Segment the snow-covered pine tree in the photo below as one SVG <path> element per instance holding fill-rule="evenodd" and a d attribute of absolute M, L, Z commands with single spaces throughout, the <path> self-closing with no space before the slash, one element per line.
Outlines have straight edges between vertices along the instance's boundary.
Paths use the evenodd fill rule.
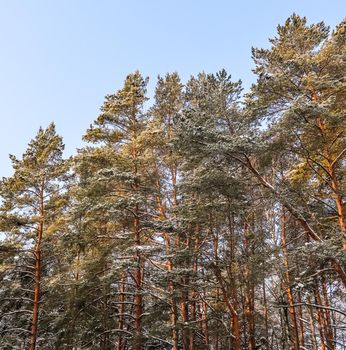
<path fill-rule="evenodd" d="M 55 252 L 54 246 L 60 237 L 56 234 L 61 223 L 61 215 L 66 202 L 66 184 L 68 163 L 61 158 L 64 147 L 61 137 L 56 134 L 55 126 L 52 122 L 46 129 L 40 128 L 36 136 L 29 144 L 21 159 L 11 156 L 14 172 L 12 176 L 3 179 L 1 183 L 1 190 L 2 201 L 0 211 L 0 230 L 6 235 L 2 245 L 8 253 L 2 262 L 1 311 L 1 336 L 0 343 L 2 348 L 20 348 L 24 346 L 32 350 L 38 347 L 43 348 L 44 344 L 50 342 L 49 325 L 50 316 L 45 312 L 44 307 L 49 300 L 49 281 L 56 266 L 52 266 Z"/>

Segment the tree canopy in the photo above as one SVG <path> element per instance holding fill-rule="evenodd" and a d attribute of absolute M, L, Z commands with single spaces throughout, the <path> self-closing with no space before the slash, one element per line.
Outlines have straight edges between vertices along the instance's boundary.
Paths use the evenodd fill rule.
<path fill-rule="evenodd" d="M 257 79 L 248 92 L 224 69 L 214 73 L 201 72 L 184 83 L 176 72 L 157 77 L 153 102 L 150 106 L 147 91 L 148 78 L 137 71 L 127 76 L 121 89 L 106 96 L 100 112 L 82 137 L 87 144 L 68 159 L 63 158 L 64 145 L 53 124 L 40 129 L 20 159 L 12 155 L 13 175 L 2 179 L 0 185 L 0 349 L 88 349 L 115 350 L 168 349 L 177 350 L 212 349 L 257 350 L 343 349 L 346 341 L 345 289 L 346 285 L 346 133 L 346 21 L 341 22 L 332 32 L 325 23 L 308 24 L 307 19 L 294 14 L 278 27 L 268 49 L 252 48 Z"/>

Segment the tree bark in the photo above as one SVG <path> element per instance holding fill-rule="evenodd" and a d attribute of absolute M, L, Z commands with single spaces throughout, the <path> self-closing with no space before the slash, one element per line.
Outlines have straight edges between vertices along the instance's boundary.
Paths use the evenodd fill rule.
<path fill-rule="evenodd" d="M 125 283 L 126 277 L 125 272 L 121 278 L 119 292 L 120 292 L 119 297 L 120 306 L 119 313 L 119 320 L 118 327 L 120 331 L 118 337 L 118 341 L 116 344 L 116 350 L 123 350 L 123 341 L 122 337 L 123 335 L 121 331 L 124 327 L 124 318 L 125 304 L 124 306 L 125 298 Z"/>
<path fill-rule="evenodd" d="M 346 228 L 345 209 L 345 205 L 342 198 L 340 192 L 341 194 L 340 188 L 335 171 L 335 163 L 328 161 L 329 165 L 328 168 L 331 180 L 331 187 L 333 191 L 333 196 L 335 201 L 338 217 L 338 221 L 340 229 L 342 235 L 342 239 L 343 249 L 346 250 Z"/>
<path fill-rule="evenodd" d="M 321 348 L 321 350 L 326 350 L 325 336 L 324 333 L 324 321 L 322 311 L 320 308 L 317 308 L 317 319 L 318 323 L 317 323 L 320 336 Z M 314 292 L 315 302 L 317 305 L 321 305 L 321 302 L 317 284 L 314 287 Z"/>
<path fill-rule="evenodd" d="M 135 310 L 135 340 L 133 350 L 141 350 L 142 344 L 142 316 L 143 312 L 142 283 L 142 261 L 140 252 L 137 248 L 136 256 L 137 264 L 135 275 L 135 279 L 136 287 L 134 300 Z M 135 236 L 136 245 L 139 246 L 141 243 L 140 237 L 139 218 L 139 211 L 138 204 L 136 204 L 134 224 Z"/>
<path fill-rule="evenodd" d="M 40 215 L 36 242 L 34 251 L 35 261 L 34 287 L 33 313 L 32 320 L 31 332 L 30 345 L 30 350 L 36 350 L 37 335 L 38 331 L 39 307 L 40 298 L 41 270 L 41 266 L 42 262 L 41 257 L 41 246 L 43 234 L 44 218 L 44 189 L 45 181 L 42 177 L 39 199 L 39 215 Z"/>
<path fill-rule="evenodd" d="M 299 350 L 299 337 L 297 319 L 296 313 L 294 305 L 294 301 L 290 285 L 289 264 L 287 250 L 286 227 L 286 214 L 285 209 L 286 208 L 282 207 L 281 214 L 281 234 L 282 248 L 284 260 L 285 272 L 285 287 L 288 301 L 289 305 L 289 312 L 292 326 L 293 350 Z"/>

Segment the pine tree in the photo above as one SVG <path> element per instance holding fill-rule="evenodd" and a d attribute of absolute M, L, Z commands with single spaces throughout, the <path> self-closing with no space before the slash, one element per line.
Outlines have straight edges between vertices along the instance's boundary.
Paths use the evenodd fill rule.
<path fill-rule="evenodd" d="M 50 257 L 54 252 L 53 246 L 56 239 L 55 232 L 60 224 L 59 219 L 65 203 L 65 183 L 68 167 L 68 163 L 62 159 L 62 153 L 64 148 L 61 137 L 55 133 L 55 124 L 50 124 L 47 129 L 40 128 L 36 137 L 30 142 L 26 151 L 21 159 L 11 156 L 14 174 L 1 182 L 1 194 L 3 201 L 1 207 L 1 229 L 6 235 L 5 242 L 10 246 L 9 257 L 4 261 L 6 272 L 3 278 L 4 287 L 1 291 L 5 301 L 1 306 L 2 310 L 2 333 L 6 334 L 2 341 L 3 348 L 25 345 L 32 350 L 36 349 L 38 341 L 42 345 L 45 336 L 43 330 L 47 327 L 40 320 L 42 307 L 49 298 L 49 293 L 44 295 L 47 291 L 47 282 L 51 274 Z M 18 321 L 14 321 L 11 315 L 18 316 Z M 31 330 L 28 329 L 31 321 Z"/>
<path fill-rule="evenodd" d="M 102 220 L 108 225 L 113 225 L 116 234 L 122 235 L 127 244 L 126 252 L 118 250 L 119 255 L 125 255 L 123 264 L 127 261 L 119 279 L 119 297 L 120 309 L 118 335 L 118 348 L 123 347 L 124 335 L 130 330 L 133 337 L 133 349 L 141 349 L 145 337 L 143 327 L 146 312 L 144 303 L 146 270 L 146 255 L 150 249 L 151 231 L 147 224 L 148 217 L 153 210 L 154 200 L 150 191 L 155 182 L 155 175 L 152 177 L 151 155 L 147 153 L 147 136 L 144 132 L 147 124 L 147 117 L 143 111 L 143 107 L 146 100 L 146 91 L 147 79 L 143 79 L 139 72 L 127 76 L 123 89 L 112 95 L 108 95 L 102 109 L 102 113 L 87 132 L 84 138 L 88 141 L 102 144 L 100 148 L 87 149 L 80 155 L 84 160 L 91 155 L 102 152 L 106 160 L 106 166 L 97 169 L 90 180 L 89 191 L 96 191 L 95 196 L 96 203 L 92 204 L 92 210 L 100 211 Z M 128 330 L 124 329 L 124 321 L 126 305 L 124 299 L 126 295 L 127 304 L 133 304 L 134 322 L 127 318 Z M 133 295 L 133 300 L 128 300 L 128 295 Z"/>
<path fill-rule="evenodd" d="M 2 180 L 0 190 L 0 349 L 69 349 L 133 350 L 156 349 L 175 350 L 240 349 L 259 350 L 338 349 L 345 341 L 344 321 L 345 277 L 345 105 L 345 20 L 332 33 L 323 22 L 309 25 L 306 19 L 293 14 L 278 30 L 268 49 L 253 49 L 257 81 L 243 99 L 240 81 L 234 82 L 224 69 L 214 74 L 201 73 L 191 77 L 184 86 L 176 72 L 158 78 L 153 105 L 148 106 L 147 81 L 137 72 L 127 75 L 122 88 L 105 98 L 100 114 L 83 137 L 89 143 L 69 161 L 62 160 L 63 144 L 52 123 L 45 131 L 42 127 L 20 160 L 12 156 L 14 174 Z"/>
<path fill-rule="evenodd" d="M 155 103 L 150 111 L 152 118 L 149 128 L 153 136 L 151 146 L 153 153 L 153 161 L 155 165 L 157 184 L 157 209 L 160 214 L 159 218 L 163 231 L 163 239 L 165 243 L 165 253 L 167 261 L 167 266 L 168 280 L 166 286 L 170 293 L 170 313 L 172 333 L 173 350 L 178 350 L 179 346 L 179 332 L 178 325 L 179 317 L 178 312 L 177 287 L 178 283 L 177 278 L 179 274 L 175 273 L 174 268 L 175 268 L 174 257 L 178 252 L 180 248 L 180 238 L 175 226 L 176 212 L 178 204 L 178 197 L 179 157 L 174 147 L 173 142 L 175 135 L 174 125 L 176 120 L 181 112 L 183 101 L 183 87 L 177 73 L 168 74 L 163 78 L 159 76 L 155 92 Z M 165 275 L 163 279 L 167 279 Z M 166 226 L 169 230 L 165 229 Z"/>
<path fill-rule="evenodd" d="M 339 241 L 342 246 L 345 219 L 344 204 L 341 186 L 344 171 L 341 159 L 345 156 L 345 138 L 342 131 L 345 127 L 345 119 L 340 107 L 343 91 L 344 80 L 342 74 L 345 58 L 345 43 L 342 23 L 330 38 L 329 29 L 323 22 L 308 26 L 306 19 L 293 14 L 283 26 L 278 26 L 278 36 L 270 40 L 272 47 L 268 49 L 253 49 L 253 57 L 256 64 L 255 72 L 260 77 L 252 89 L 252 109 L 260 120 L 268 120 L 268 128 L 262 139 L 267 145 L 268 156 L 278 159 L 284 157 L 288 160 L 279 184 L 273 186 L 265 182 L 264 178 L 256 174 L 260 181 L 278 197 L 288 210 L 300 223 L 312 240 L 329 245 L 329 251 L 336 248 L 334 242 Z M 338 218 L 338 227 L 331 221 L 332 229 L 325 233 L 321 222 L 327 218 L 323 213 L 318 220 L 310 214 L 317 209 L 326 213 L 333 207 L 331 200 L 335 203 L 334 210 Z M 345 286 L 346 276 L 341 262 L 334 258 L 335 252 L 330 256 L 326 256 L 333 266 Z M 256 169 L 250 164 L 251 170 L 256 173 Z M 335 62 L 341 64 L 336 69 Z"/>

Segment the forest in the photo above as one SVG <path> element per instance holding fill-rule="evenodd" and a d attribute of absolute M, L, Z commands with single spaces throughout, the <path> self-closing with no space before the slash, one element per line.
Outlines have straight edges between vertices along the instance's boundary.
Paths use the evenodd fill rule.
<path fill-rule="evenodd" d="M 277 30 L 276 36 L 270 39 L 268 48 L 252 48 L 256 81 L 247 92 L 225 69 L 215 73 L 199 73 L 183 83 L 176 72 L 157 77 L 154 97 L 149 101 L 147 89 L 149 79 L 137 71 L 127 75 L 122 88 L 106 96 L 95 120 L 86 121 L 83 147 L 68 158 L 63 157 L 64 145 L 53 124 L 40 128 L 20 158 L 10 154 L 14 173 L 0 181 L 0 350 L 20 349 L 181 350 L 256 350 L 327 350 L 346 349 L 346 51 L 346 19 L 332 30 L 323 22 L 308 25 L 307 18 L 292 14 Z"/>

